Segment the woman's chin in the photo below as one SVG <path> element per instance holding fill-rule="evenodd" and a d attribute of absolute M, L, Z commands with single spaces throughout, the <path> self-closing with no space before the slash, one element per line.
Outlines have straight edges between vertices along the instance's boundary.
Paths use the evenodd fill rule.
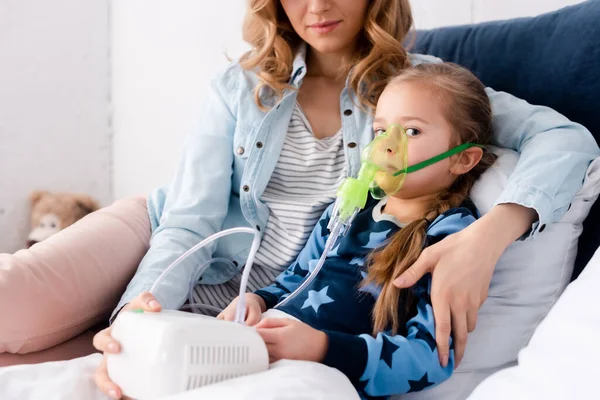
<path fill-rule="evenodd" d="M 339 53 L 344 52 L 349 48 L 351 44 L 341 38 L 322 36 L 324 37 L 320 37 L 312 38 L 307 42 L 310 47 L 319 53 L 326 54 L 335 54 Z"/>

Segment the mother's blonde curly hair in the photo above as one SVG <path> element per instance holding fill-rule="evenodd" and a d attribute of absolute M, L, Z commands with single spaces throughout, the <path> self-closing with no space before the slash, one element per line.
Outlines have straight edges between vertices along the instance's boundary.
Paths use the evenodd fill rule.
<path fill-rule="evenodd" d="M 369 2 L 363 29 L 358 38 L 357 46 L 354 56 L 341 72 L 347 73 L 351 71 L 349 82 L 351 87 L 357 95 L 361 105 L 373 109 L 389 78 L 395 75 L 409 64 L 408 55 L 402 44 L 413 24 L 412 11 L 408 0 L 373 0 Z M 243 39 L 252 46 L 252 50 L 243 55 L 240 61 L 242 67 L 249 70 L 257 68 L 260 82 L 255 91 L 255 101 L 262 110 L 266 109 L 260 98 L 260 93 L 263 88 L 270 88 L 278 98 L 282 97 L 284 89 L 290 88 L 288 83 L 291 76 L 294 53 L 302 41 L 292 27 L 281 5 L 279 0 L 249 0 L 249 6 L 243 26 Z"/>

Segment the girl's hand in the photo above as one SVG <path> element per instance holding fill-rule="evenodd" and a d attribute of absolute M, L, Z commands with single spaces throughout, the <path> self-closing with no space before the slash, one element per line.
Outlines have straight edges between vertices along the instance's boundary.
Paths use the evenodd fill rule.
<path fill-rule="evenodd" d="M 302 322 L 286 318 L 269 318 L 261 321 L 256 327 L 258 332 L 266 343 L 269 355 L 270 362 L 272 363 L 282 359 L 297 360 L 302 360 L 320 362 L 324 359 L 328 346 L 327 336 L 324 332 L 317 330 Z"/>
<path fill-rule="evenodd" d="M 251 293 L 246 293 L 246 312 L 245 323 L 249 326 L 254 326 L 260 321 L 262 313 L 266 311 L 266 305 L 263 299 L 258 295 Z M 235 319 L 236 310 L 239 297 L 238 295 L 217 317 L 217 319 L 232 321 Z"/>
<path fill-rule="evenodd" d="M 95 348 L 104 353 L 104 356 L 99 367 L 96 371 L 94 376 L 95 382 L 99 389 L 105 394 L 115 399 L 121 399 L 123 396 L 121 389 L 113 382 L 109 378 L 106 365 L 106 353 L 117 354 L 120 352 L 120 344 L 111 337 L 112 326 L 99 332 L 94 336 L 93 343 Z M 122 310 L 142 309 L 148 312 L 160 312 L 161 306 L 151 293 L 143 293 L 127 304 Z"/>
<path fill-rule="evenodd" d="M 434 313 L 436 329 L 436 340 L 441 364 L 444 368 L 448 364 L 450 336 L 451 332 L 454 340 L 455 366 L 460 365 L 466 345 L 468 332 L 475 330 L 478 310 L 486 299 L 494 268 L 505 249 L 528 230 L 538 216 L 534 210 L 515 204 L 503 204 L 495 207 L 481 218 L 460 232 L 451 235 L 434 245 L 425 249 L 417 261 L 398 278 L 394 281 L 394 285 L 400 288 L 412 287 L 425 273 L 432 273 L 431 301 Z"/>

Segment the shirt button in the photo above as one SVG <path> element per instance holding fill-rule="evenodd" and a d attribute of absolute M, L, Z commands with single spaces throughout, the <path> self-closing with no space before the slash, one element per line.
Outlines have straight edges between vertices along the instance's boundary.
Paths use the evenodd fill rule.
<path fill-rule="evenodd" d="M 541 233 L 545 230 L 546 226 L 544 223 L 540 228 L 539 231 Z"/>
<path fill-rule="evenodd" d="M 245 151 L 246 150 L 242 147 L 240 146 L 236 149 L 236 153 L 239 155 L 243 155 Z"/>
<path fill-rule="evenodd" d="M 259 142 L 256 143 L 256 147 L 260 149 L 263 148 L 263 143 L 259 141 Z"/>
<path fill-rule="evenodd" d="M 351 114 L 353 113 L 352 110 L 348 109 L 347 109 L 344 111 L 344 115 L 347 116 L 353 115 Z"/>
<path fill-rule="evenodd" d="M 248 185 L 244 185 L 243 187 L 243 191 L 245 192 L 249 192 L 250 188 Z"/>
<path fill-rule="evenodd" d="M 355 142 L 351 142 L 349 143 L 348 144 L 348 148 L 352 149 L 356 148 L 357 144 Z"/>

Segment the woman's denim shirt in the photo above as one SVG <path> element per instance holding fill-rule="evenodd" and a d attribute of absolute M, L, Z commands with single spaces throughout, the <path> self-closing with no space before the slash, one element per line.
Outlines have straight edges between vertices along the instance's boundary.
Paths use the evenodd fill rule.
<path fill-rule="evenodd" d="M 159 276 L 175 259 L 202 240 L 221 230 L 234 227 L 251 226 L 263 231 L 270 211 L 260 199 L 279 158 L 298 91 L 286 90 L 282 99 L 265 100 L 272 107 L 263 113 L 254 102 L 254 89 L 259 81 L 254 72 L 243 70 L 238 62 L 233 62 L 212 81 L 195 129 L 187 136 L 176 174 L 170 186 L 155 191 L 147 198 L 152 230 L 150 247 L 115 311 L 144 291 L 148 291 Z M 536 209 L 539 219 L 523 239 L 534 237 L 548 225 L 560 219 L 581 187 L 588 164 L 600 154 L 598 147 L 590 132 L 549 108 L 531 105 L 508 94 L 486 89 L 491 100 L 493 115 L 494 145 L 515 150 L 520 153 L 519 161 L 496 204 L 513 203 Z M 165 309 L 179 308 L 187 299 L 190 280 L 199 267 L 212 257 L 222 257 L 234 263 L 214 263 L 202 275 L 202 284 L 219 284 L 227 281 L 240 271 L 245 263 L 252 238 L 250 234 L 237 234 L 223 238 L 188 257 L 165 277 L 153 293 Z M 355 177 L 359 169 L 361 150 L 373 139 L 372 116 L 358 107 L 357 99 L 346 85 L 340 97 L 343 138 L 348 174 Z M 306 73 L 305 50 L 301 49 L 295 57 L 290 83 L 296 90 L 300 87 Z M 436 62 L 441 60 L 428 56 L 410 55 L 413 64 Z"/>

